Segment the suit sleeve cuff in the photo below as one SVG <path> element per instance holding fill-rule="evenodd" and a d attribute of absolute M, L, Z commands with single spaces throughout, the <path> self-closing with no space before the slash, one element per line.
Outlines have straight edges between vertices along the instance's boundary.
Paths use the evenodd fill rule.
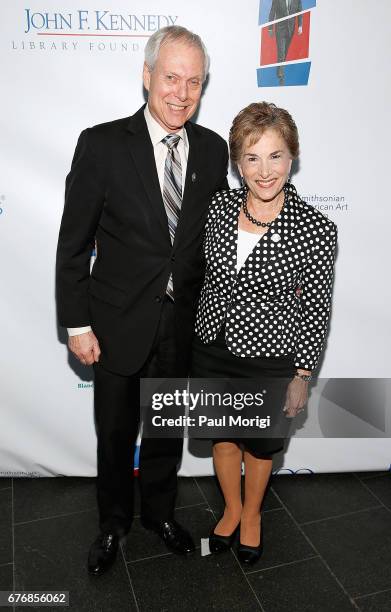
<path fill-rule="evenodd" d="M 67 329 L 69 336 L 79 335 L 85 333 L 92 331 L 92 330 L 91 326 L 83 326 L 85 327 L 67 328 Z"/>

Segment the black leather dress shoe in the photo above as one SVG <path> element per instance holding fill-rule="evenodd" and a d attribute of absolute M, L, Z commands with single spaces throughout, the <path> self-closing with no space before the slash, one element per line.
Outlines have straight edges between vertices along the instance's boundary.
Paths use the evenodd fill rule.
<path fill-rule="evenodd" d="M 219 535 L 214 533 L 215 527 L 216 529 L 217 523 L 211 531 L 209 537 L 209 549 L 212 554 L 217 554 L 226 551 L 230 549 L 232 545 L 237 531 L 237 526 L 231 535 L 225 536 Z"/>
<path fill-rule="evenodd" d="M 88 572 L 92 575 L 99 576 L 108 570 L 115 560 L 119 544 L 119 537 L 115 534 L 110 533 L 106 534 L 100 534 L 91 546 L 88 557 Z"/>
<path fill-rule="evenodd" d="M 144 528 L 151 530 L 158 534 L 169 550 L 175 553 L 186 555 L 195 552 L 195 546 L 190 534 L 173 519 L 160 522 L 154 522 L 147 519 L 141 519 L 141 522 Z"/>
<path fill-rule="evenodd" d="M 260 558 L 262 554 L 263 550 L 263 532 L 261 532 L 260 545 L 255 547 L 246 545 L 239 543 L 238 552 L 238 558 L 241 563 L 246 566 L 251 566 L 255 564 Z"/>

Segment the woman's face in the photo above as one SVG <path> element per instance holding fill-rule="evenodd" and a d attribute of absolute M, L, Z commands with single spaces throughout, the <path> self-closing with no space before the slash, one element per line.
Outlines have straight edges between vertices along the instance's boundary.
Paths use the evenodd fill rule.
<path fill-rule="evenodd" d="M 260 201 L 272 203 L 277 197 L 282 190 L 284 185 L 288 178 L 292 163 L 292 159 L 286 143 L 282 136 L 276 131 L 268 128 L 254 145 L 250 146 L 245 142 L 243 148 L 240 163 L 238 163 L 239 170 L 245 181 L 253 198 Z"/>

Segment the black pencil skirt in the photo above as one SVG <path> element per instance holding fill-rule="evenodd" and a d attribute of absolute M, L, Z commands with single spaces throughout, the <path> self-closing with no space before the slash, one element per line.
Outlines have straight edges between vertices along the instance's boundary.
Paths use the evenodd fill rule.
<path fill-rule="evenodd" d="M 293 377 L 296 371 L 293 354 L 280 357 L 262 358 L 264 357 L 250 358 L 236 356 L 227 348 L 225 340 L 225 327 L 223 326 L 215 340 L 209 344 L 204 344 L 196 335 L 193 342 L 191 376 L 195 378 L 237 378 L 278 377 L 289 380 Z M 221 438 L 211 440 L 215 443 L 226 441 L 234 442 L 256 457 L 261 458 L 271 458 L 273 454 L 283 449 L 284 443 L 284 438 L 255 438 L 225 439 Z M 285 387 L 282 391 L 286 393 L 287 381 Z M 281 418 L 287 418 L 283 414 Z"/>

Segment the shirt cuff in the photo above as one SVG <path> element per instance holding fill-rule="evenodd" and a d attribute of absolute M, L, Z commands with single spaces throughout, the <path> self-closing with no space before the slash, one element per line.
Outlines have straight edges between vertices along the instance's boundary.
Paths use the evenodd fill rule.
<path fill-rule="evenodd" d="M 67 329 L 69 336 L 73 336 L 83 334 L 92 331 L 92 330 L 91 326 L 83 326 L 85 327 L 67 328 Z"/>

